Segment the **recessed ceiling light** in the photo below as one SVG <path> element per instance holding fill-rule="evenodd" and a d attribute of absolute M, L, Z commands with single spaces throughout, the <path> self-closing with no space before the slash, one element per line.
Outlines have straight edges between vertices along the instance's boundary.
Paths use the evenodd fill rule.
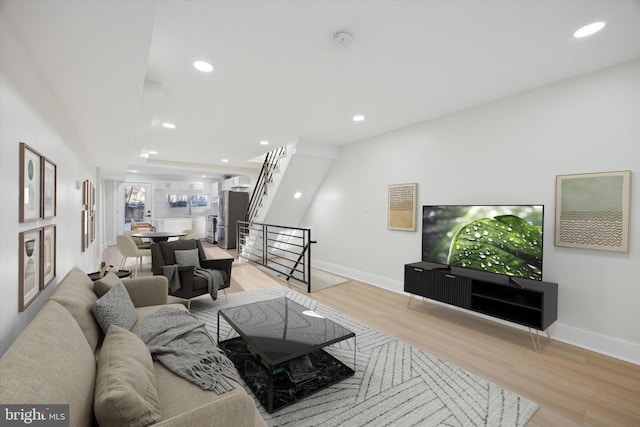
<path fill-rule="evenodd" d="M 302 194 L 301 192 L 297 192 L 294 194 L 294 198 L 297 199 L 301 198 Z"/>
<path fill-rule="evenodd" d="M 362 115 L 358 114 L 353 116 L 353 121 L 357 122 L 361 122 L 365 120 L 365 117 Z"/>
<path fill-rule="evenodd" d="M 204 72 L 210 72 L 213 70 L 213 66 L 208 62 L 200 60 L 198 60 L 193 62 L 193 66 L 199 71 Z"/>
<path fill-rule="evenodd" d="M 139 171 L 135 170 L 128 170 L 129 173 L 136 173 Z"/>
<path fill-rule="evenodd" d="M 229 160 L 225 158 L 220 160 L 222 161 L 221 162 L 225 163 L 229 162 Z"/>
<path fill-rule="evenodd" d="M 265 140 L 261 140 L 260 143 L 262 145 L 269 145 L 269 141 Z"/>
<path fill-rule="evenodd" d="M 206 178 L 208 176 L 206 175 L 201 175 L 202 178 Z"/>
<path fill-rule="evenodd" d="M 141 152 L 139 156 L 140 158 L 144 158 L 148 159 L 150 155 L 149 154 L 148 152 Z"/>
<path fill-rule="evenodd" d="M 176 125 L 172 123 L 166 122 L 162 124 L 163 127 L 169 129 L 175 129 L 176 127 Z"/>
<path fill-rule="evenodd" d="M 158 153 L 159 152 L 155 151 L 152 150 L 147 152 L 152 155 L 157 155 Z"/>
<path fill-rule="evenodd" d="M 581 38 L 589 36 L 598 32 L 605 27 L 606 23 L 602 21 L 597 21 L 599 22 L 594 22 L 584 26 L 574 32 L 573 36 L 577 38 Z"/>

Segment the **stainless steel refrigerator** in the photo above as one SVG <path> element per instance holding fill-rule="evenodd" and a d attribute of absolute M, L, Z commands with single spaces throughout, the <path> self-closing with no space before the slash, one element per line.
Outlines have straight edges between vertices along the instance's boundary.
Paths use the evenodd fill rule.
<path fill-rule="evenodd" d="M 249 195 L 247 192 L 223 191 L 219 196 L 218 234 L 218 246 L 224 249 L 232 249 L 236 248 L 237 221 L 244 221 L 249 203 Z"/>

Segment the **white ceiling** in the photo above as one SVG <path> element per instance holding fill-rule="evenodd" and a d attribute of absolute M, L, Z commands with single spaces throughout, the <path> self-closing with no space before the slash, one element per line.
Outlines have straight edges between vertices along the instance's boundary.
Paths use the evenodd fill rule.
<path fill-rule="evenodd" d="M 129 168 L 148 173 L 208 175 L 236 174 L 258 166 L 250 161 L 270 149 L 258 144 L 263 138 L 271 142 L 270 148 L 295 140 L 338 145 L 347 144 L 581 74 L 640 58 L 640 0 L 588 0 L 274 1 L 117 1 L 3 0 L 1 6 L 84 143 L 105 177 L 123 178 Z M 600 19 L 608 22 L 603 31 L 589 38 L 575 40 L 571 34 L 580 26 Z M 354 36 L 351 46 L 341 50 L 331 40 L 337 31 L 348 31 Z M 216 69 L 204 75 L 191 66 L 195 59 L 209 60 Z M 139 157 L 140 151 L 158 151 L 147 161 Z M 367 116 L 364 122 L 356 123 L 350 118 L 358 112 Z M 160 124 L 166 121 L 176 123 L 176 129 L 166 130 Z"/>

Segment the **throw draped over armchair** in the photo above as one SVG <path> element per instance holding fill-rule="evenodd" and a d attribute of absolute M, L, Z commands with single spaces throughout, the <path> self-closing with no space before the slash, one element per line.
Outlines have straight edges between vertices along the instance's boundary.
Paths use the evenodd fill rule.
<path fill-rule="evenodd" d="M 175 251 L 197 249 L 201 268 L 218 270 L 222 275 L 223 285 L 218 288 L 226 295 L 225 289 L 230 287 L 230 281 L 232 265 L 234 258 L 212 259 L 207 259 L 200 240 L 178 240 L 154 243 L 151 247 L 152 263 L 153 275 L 164 275 L 163 267 L 168 266 L 177 265 Z M 194 276 L 195 267 L 192 265 L 177 266 L 178 275 L 181 287 L 174 291 L 169 290 L 169 295 L 188 300 L 195 297 L 209 293 L 208 284 L 207 280 L 202 277 Z"/>

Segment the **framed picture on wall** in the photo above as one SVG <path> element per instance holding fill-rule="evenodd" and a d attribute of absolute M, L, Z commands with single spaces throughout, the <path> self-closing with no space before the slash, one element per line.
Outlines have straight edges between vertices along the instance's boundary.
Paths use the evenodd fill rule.
<path fill-rule="evenodd" d="M 36 151 L 30 147 L 25 143 L 20 143 L 19 163 L 19 222 L 35 221 L 42 217 L 41 205 L 41 166 L 42 156 Z"/>
<path fill-rule="evenodd" d="M 42 290 L 44 290 L 53 280 L 56 276 L 56 225 L 51 225 L 43 228 L 42 238 L 42 242 L 43 270 Z"/>
<path fill-rule="evenodd" d="M 393 184 L 388 186 L 388 229 L 393 230 L 412 231 L 416 230 L 416 197 L 417 183 L 408 183 L 406 184 Z"/>
<path fill-rule="evenodd" d="M 81 247 L 83 252 L 87 250 L 89 246 L 89 225 L 90 227 L 89 220 L 90 222 L 89 214 L 89 210 L 83 208 L 82 212 L 81 223 L 82 228 L 81 233 Z"/>
<path fill-rule="evenodd" d="M 82 184 L 82 201 L 83 207 L 84 209 L 88 208 L 90 196 L 89 193 L 89 187 L 90 181 L 88 180 L 84 180 Z"/>
<path fill-rule="evenodd" d="M 19 234 L 19 311 L 22 312 L 35 300 L 41 291 L 42 272 L 41 259 L 41 246 L 42 228 L 21 232 Z"/>
<path fill-rule="evenodd" d="M 43 187 L 42 194 L 43 198 L 42 202 L 43 206 L 43 218 L 51 218 L 56 216 L 56 191 L 57 169 L 56 164 L 45 158 L 44 158 L 42 163 Z"/>
<path fill-rule="evenodd" d="M 556 176 L 556 185 L 555 246 L 623 252 L 629 252 L 629 230 L 631 170 L 621 171 L 565 175 Z"/>

